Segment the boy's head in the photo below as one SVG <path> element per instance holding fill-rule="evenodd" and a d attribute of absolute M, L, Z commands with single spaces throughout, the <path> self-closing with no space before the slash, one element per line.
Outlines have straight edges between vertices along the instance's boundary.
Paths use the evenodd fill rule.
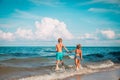
<path fill-rule="evenodd" d="M 77 44 L 76 48 L 79 49 L 81 48 L 81 44 Z"/>
<path fill-rule="evenodd" d="M 62 38 L 58 38 L 58 41 L 59 43 L 62 42 Z"/>

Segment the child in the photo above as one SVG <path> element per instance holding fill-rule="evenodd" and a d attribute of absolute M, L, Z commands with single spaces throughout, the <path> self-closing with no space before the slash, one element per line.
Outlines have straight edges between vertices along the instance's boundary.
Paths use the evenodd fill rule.
<path fill-rule="evenodd" d="M 74 61 L 75 59 L 76 70 L 80 70 L 78 69 L 82 68 L 80 64 L 80 60 L 82 60 L 82 54 L 81 45 L 79 43 L 76 47 L 76 49 L 71 52 L 75 51 L 75 56 Z"/>
<path fill-rule="evenodd" d="M 63 61 L 63 57 L 62 48 L 63 48 L 68 52 L 69 52 L 65 46 L 64 46 L 62 42 L 62 38 L 58 38 L 58 44 L 56 46 L 56 52 L 57 50 L 56 57 L 56 66 L 55 70 L 59 70 L 59 65 L 58 67 L 59 63 L 61 63 L 63 67 L 64 64 Z"/>
<path fill-rule="evenodd" d="M 79 43 L 76 47 L 75 52 L 75 60 L 76 70 L 80 70 L 78 69 L 82 66 L 80 64 L 80 60 L 82 60 L 82 54 L 81 45 Z"/>

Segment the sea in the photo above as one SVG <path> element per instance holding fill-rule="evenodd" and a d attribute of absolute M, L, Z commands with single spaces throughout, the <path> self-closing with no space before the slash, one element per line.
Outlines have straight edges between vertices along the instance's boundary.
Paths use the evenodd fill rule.
<path fill-rule="evenodd" d="M 56 51 L 55 46 L 7 46 L 9 47 L 5 46 L 4 47 L 0 47 L 0 66 L 4 66 L 16 68 L 34 69 L 40 70 L 38 69 L 44 69 L 42 68 L 45 67 L 49 67 L 51 68 L 49 68 L 51 72 L 50 74 L 55 72 L 52 72 L 53 66 L 54 68 L 55 67 L 56 59 Z M 81 48 L 82 52 L 83 60 L 81 61 L 81 65 L 92 69 L 105 68 L 106 68 L 110 66 L 115 66 L 115 64 L 120 64 L 120 47 L 83 47 Z M 67 53 L 63 48 L 63 52 L 64 56 L 63 59 L 65 66 L 71 67 L 69 66 L 74 66 L 74 57 L 75 53 L 74 52 L 70 53 Z M 67 46 L 67 49 L 70 51 L 75 50 L 75 46 Z M 7 75 L 2 75 L 0 79 L 6 79 L 4 78 L 8 75 L 6 74 Z M 22 76 L 29 76 L 27 75 L 20 74 L 18 78 Z M 41 72 L 44 73 L 45 73 L 44 70 Z M 11 76 L 6 77 L 9 79 L 10 77 Z M 33 73 L 32 74 L 28 74 L 30 75 L 34 74 Z M 37 74 L 39 75 L 38 71 Z M 14 77 L 16 78 L 15 75 Z M 50 67 L 51 65 L 52 67 Z"/>

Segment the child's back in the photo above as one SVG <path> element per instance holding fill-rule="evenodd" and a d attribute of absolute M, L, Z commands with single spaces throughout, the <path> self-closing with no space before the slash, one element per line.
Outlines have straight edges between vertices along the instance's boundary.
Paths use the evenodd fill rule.
<path fill-rule="evenodd" d="M 63 44 L 62 43 L 58 43 L 56 46 L 56 51 L 58 52 L 62 52 Z"/>
<path fill-rule="evenodd" d="M 75 52 L 75 56 L 81 56 L 82 52 L 81 54 L 82 51 L 80 49 L 76 49 Z"/>

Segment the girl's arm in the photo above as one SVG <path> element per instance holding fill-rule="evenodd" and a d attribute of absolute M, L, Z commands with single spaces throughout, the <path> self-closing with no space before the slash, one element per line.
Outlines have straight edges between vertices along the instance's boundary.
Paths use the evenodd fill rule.
<path fill-rule="evenodd" d="M 71 53 L 76 51 L 74 50 L 72 50 L 68 52 L 70 52 Z"/>
<path fill-rule="evenodd" d="M 80 55 L 81 61 L 82 59 L 82 52 L 81 50 Z"/>

